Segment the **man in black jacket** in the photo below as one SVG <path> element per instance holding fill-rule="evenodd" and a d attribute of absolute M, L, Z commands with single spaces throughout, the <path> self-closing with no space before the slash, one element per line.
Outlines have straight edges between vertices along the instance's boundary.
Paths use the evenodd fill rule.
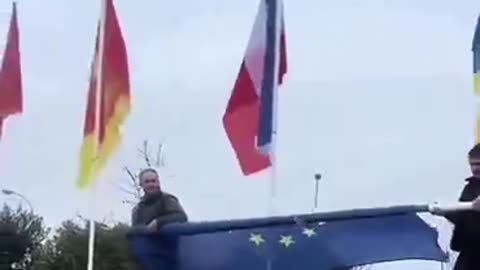
<path fill-rule="evenodd" d="M 159 229 L 164 225 L 168 223 L 179 222 L 187 222 L 187 216 L 178 199 L 174 196 L 161 190 L 159 180 L 159 176 L 156 170 L 149 168 L 141 171 L 139 177 L 140 185 L 144 191 L 144 195 L 136 206 L 132 211 L 132 226 L 146 226 L 147 231 L 154 231 Z"/>
<path fill-rule="evenodd" d="M 453 223 L 454 227 L 452 238 L 450 244 L 450 248 L 460 253 L 455 264 L 454 270 L 480 270 L 480 196 L 480 144 L 476 144 L 470 151 L 468 157 L 472 173 L 472 176 L 466 179 L 466 183 L 461 193 L 459 200 L 461 202 L 472 202 L 473 210 L 453 212 L 445 214 L 445 216 L 449 221 Z"/>

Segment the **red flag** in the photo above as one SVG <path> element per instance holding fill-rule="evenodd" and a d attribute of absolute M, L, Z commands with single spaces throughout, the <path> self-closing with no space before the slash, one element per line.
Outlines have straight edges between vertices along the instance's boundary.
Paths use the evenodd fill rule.
<path fill-rule="evenodd" d="M 0 71 L 0 136 L 2 131 L 2 125 L 8 116 L 22 112 L 23 108 L 21 63 L 20 59 L 19 36 L 19 31 L 17 17 L 16 3 L 13 3 L 12 12 L 5 50 L 2 58 L 2 65 Z"/>
<path fill-rule="evenodd" d="M 269 157 L 259 152 L 257 147 L 256 140 L 258 133 L 260 105 L 261 107 L 260 97 L 265 69 L 264 70 L 265 56 L 267 48 L 267 32 L 266 27 L 268 19 L 265 0 L 261 0 L 260 6 L 249 42 L 247 50 L 245 55 L 229 101 L 223 119 L 223 124 L 228 137 L 237 157 L 241 169 L 244 175 L 249 175 L 270 167 L 271 162 Z M 279 50 L 278 54 L 278 84 L 280 85 L 287 70 L 286 41 L 285 36 L 283 13 L 281 8 L 279 12 L 281 16 L 279 34 L 280 34 L 279 45 L 275 47 Z M 270 70 L 276 70 L 273 66 Z"/>
<path fill-rule="evenodd" d="M 126 44 L 116 12 L 113 0 L 105 0 L 105 19 L 103 35 L 103 44 L 100 44 L 100 27 L 98 28 L 97 39 L 90 83 L 87 99 L 87 105 L 84 126 L 84 136 L 80 154 L 81 158 L 80 175 L 77 184 L 82 189 L 92 186 L 96 178 L 120 145 L 122 139 L 121 128 L 130 112 L 130 89 L 129 68 Z M 97 69 L 102 69 L 101 78 L 97 78 Z M 104 52 L 100 58 L 100 51 Z M 97 88 L 99 81 L 101 87 Z M 97 109 L 97 96 L 99 101 Z M 99 122 L 95 124 L 97 117 Z M 99 58 L 103 59 L 100 64 Z M 103 49 L 99 50 L 101 45 Z"/>

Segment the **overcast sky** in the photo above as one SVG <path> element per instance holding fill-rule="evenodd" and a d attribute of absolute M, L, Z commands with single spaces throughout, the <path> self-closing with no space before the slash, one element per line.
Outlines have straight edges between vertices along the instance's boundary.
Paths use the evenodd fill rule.
<path fill-rule="evenodd" d="M 313 173 L 323 173 L 319 198 L 319 210 L 324 210 L 405 203 L 454 202 L 468 173 L 465 156 L 473 141 L 476 106 L 472 83 L 470 46 L 480 2 L 476 1 L 424 0 L 366 1 L 344 0 L 326 1 L 285 1 L 285 12 L 289 73 L 280 95 L 278 153 L 278 191 L 277 212 L 283 214 L 311 211 L 313 203 Z M 264 173 L 248 178 L 242 176 L 222 127 L 221 119 L 248 40 L 259 0 L 147 1 L 116 0 L 116 6 L 127 43 L 131 74 L 133 105 L 125 130 L 124 146 L 110 183 L 102 186 L 97 215 L 128 222 L 130 206 L 121 203 L 123 196 L 117 185 L 127 178 L 118 169 L 120 165 L 128 165 L 135 169 L 143 165 L 135 150 L 146 139 L 164 139 L 167 167 L 162 170 L 162 186 L 179 197 L 193 220 L 266 216 L 269 173 Z M 21 0 L 18 7 L 20 24 L 25 104 L 25 114 L 8 120 L 5 137 L 0 143 L 0 187 L 13 189 L 25 195 L 50 226 L 77 215 L 87 215 L 87 196 L 75 188 L 89 74 L 100 1 Z M 6 34 L 10 8 L 8 1 L 0 1 L 0 33 Z M 17 203 L 13 198 L 0 197 L 0 202 Z"/>

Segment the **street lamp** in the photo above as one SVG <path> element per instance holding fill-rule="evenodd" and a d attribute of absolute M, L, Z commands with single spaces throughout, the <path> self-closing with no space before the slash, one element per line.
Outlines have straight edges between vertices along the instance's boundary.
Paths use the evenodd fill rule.
<path fill-rule="evenodd" d="M 30 209 L 30 212 L 33 212 L 33 206 L 29 200 L 23 195 L 13 190 L 5 189 L 1 189 L 3 190 L 0 190 L 1 193 L 7 196 L 14 196 L 18 197 L 22 200 L 27 203 Z"/>
<path fill-rule="evenodd" d="M 312 212 L 315 212 L 317 210 L 318 206 L 318 202 L 319 182 L 321 179 L 322 178 L 322 174 L 320 173 L 315 173 L 314 176 L 315 181 L 315 185 L 314 202 Z"/>

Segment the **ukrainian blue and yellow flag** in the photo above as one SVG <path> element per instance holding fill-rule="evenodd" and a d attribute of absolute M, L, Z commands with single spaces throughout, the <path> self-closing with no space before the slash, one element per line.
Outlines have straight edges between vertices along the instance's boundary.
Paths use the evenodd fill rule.
<path fill-rule="evenodd" d="M 480 97 L 480 15 L 477 20 L 477 23 L 472 43 L 473 61 L 474 86 L 474 92 L 477 97 Z M 476 143 L 480 143 L 480 109 L 479 104 L 477 104 L 476 135 Z"/>
<path fill-rule="evenodd" d="M 473 61 L 474 82 L 475 94 L 480 97 L 480 16 L 478 17 L 476 27 L 472 43 Z"/>

